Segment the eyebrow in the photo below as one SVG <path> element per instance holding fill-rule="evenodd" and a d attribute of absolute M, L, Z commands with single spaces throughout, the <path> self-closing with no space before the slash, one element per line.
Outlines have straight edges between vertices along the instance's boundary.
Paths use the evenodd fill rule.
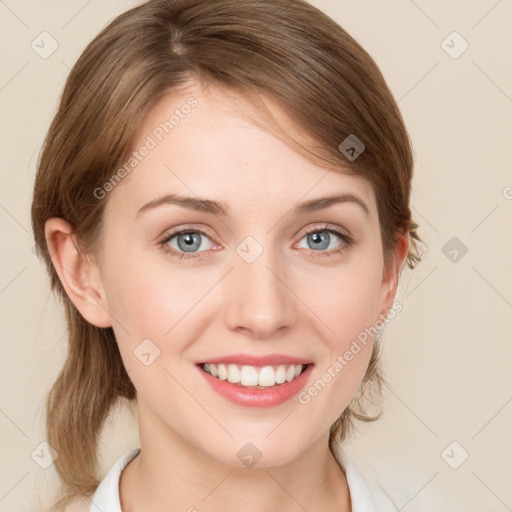
<path fill-rule="evenodd" d="M 230 209 L 226 203 L 213 200 L 194 197 L 180 196 L 176 194 L 166 194 L 147 203 L 138 210 L 136 216 L 140 216 L 144 212 L 156 208 L 163 205 L 177 205 L 187 209 L 224 216 L 228 216 Z M 362 208 L 366 215 L 370 215 L 370 210 L 364 201 L 356 195 L 349 193 L 338 194 L 338 195 L 315 198 L 298 204 L 292 211 L 292 214 L 299 215 L 315 212 L 329 207 L 335 204 L 350 203 L 357 204 Z"/>

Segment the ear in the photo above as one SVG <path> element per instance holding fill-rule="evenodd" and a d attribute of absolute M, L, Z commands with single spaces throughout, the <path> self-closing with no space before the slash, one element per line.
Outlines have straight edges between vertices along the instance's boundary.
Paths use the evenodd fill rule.
<path fill-rule="evenodd" d="M 400 234 L 397 239 L 394 247 L 392 260 L 386 268 L 384 268 L 379 299 L 379 307 L 380 313 L 384 316 L 388 310 L 392 308 L 395 298 L 400 275 L 410 248 L 410 242 L 409 233 L 405 232 Z"/>
<path fill-rule="evenodd" d="M 65 220 L 58 218 L 49 218 L 45 224 L 45 236 L 52 261 L 61 283 L 69 298 L 85 319 L 90 323 L 98 327 L 108 327 L 112 325 L 105 293 L 102 286 L 99 270 L 96 264 L 91 261 L 86 261 L 85 257 L 78 253 L 75 235 L 72 234 L 72 228 Z"/>

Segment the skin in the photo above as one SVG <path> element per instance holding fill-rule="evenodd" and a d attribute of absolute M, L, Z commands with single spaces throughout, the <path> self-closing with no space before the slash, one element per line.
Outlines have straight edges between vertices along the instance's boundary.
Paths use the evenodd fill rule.
<path fill-rule="evenodd" d="M 308 405 L 299 404 L 295 397 L 278 406 L 265 409 L 237 406 L 212 391 L 194 365 L 204 359 L 235 353 L 288 354 L 306 358 L 316 364 L 305 390 L 345 352 L 357 335 L 393 306 L 399 275 L 409 248 L 407 236 L 399 237 L 392 266 L 384 270 L 377 206 L 372 188 L 364 179 L 321 167 L 304 158 L 270 132 L 241 117 L 240 112 L 256 112 L 249 102 L 212 86 L 204 93 L 195 81 L 185 93 L 163 98 L 146 118 L 132 147 L 140 148 L 155 128 L 193 95 L 199 104 L 107 195 L 102 245 L 92 261 L 79 258 L 69 225 L 62 219 L 48 219 L 45 233 L 57 272 L 71 300 L 90 323 L 102 327 L 113 326 L 124 364 L 136 388 L 142 453 L 125 468 L 120 481 L 120 496 L 124 512 L 168 510 L 229 511 L 350 511 L 350 497 L 345 475 L 328 448 L 328 429 L 350 402 L 364 376 L 372 350 L 372 339 Z M 226 217 L 166 204 L 137 216 L 138 209 L 166 192 L 224 201 L 232 213 Z M 182 259 L 169 255 L 157 241 L 173 228 L 205 229 L 201 247 Z M 348 191 L 362 199 L 369 209 L 368 215 L 355 203 L 348 202 L 300 216 L 289 213 L 301 201 Z M 351 235 L 355 242 L 352 247 L 331 233 L 328 248 L 320 248 L 303 233 L 309 227 L 322 232 L 324 223 Z M 159 356 L 147 367 L 132 353 L 147 338 L 161 350 Z M 250 265 L 235 250 L 250 235 L 264 250 Z M 249 441 L 263 454 L 256 465 L 247 469 L 236 454 Z M 283 125 L 288 120 L 277 105 L 265 99 Z M 177 236 L 167 244 L 179 251 Z"/>

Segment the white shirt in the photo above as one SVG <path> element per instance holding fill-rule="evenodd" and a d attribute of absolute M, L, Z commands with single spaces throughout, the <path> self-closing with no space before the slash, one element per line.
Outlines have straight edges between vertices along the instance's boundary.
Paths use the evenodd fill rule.
<path fill-rule="evenodd" d="M 338 443 L 334 443 L 333 449 L 333 453 L 337 461 L 344 469 L 350 493 L 352 512 L 397 512 L 397 509 L 385 495 L 374 489 L 373 496 L 376 500 L 372 499 L 372 494 L 359 473 L 352 463 L 348 460 L 347 456 Z M 121 472 L 131 460 L 139 454 L 141 448 L 137 448 L 126 453 L 117 460 L 111 468 L 98 487 L 93 497 L 90 512 L 122 512 L 119 495 L 119 484 Z M 375 503 L 379 503 L 379 509 L 376 508 Z"/>

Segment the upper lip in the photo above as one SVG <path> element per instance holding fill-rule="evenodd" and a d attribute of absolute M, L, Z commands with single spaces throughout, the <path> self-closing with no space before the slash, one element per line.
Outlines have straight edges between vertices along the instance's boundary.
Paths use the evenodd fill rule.
<path fill-rule="evenodd" d="M 196 364 L 220 364 L 224 363 L 242 365 L 257 366 L 255 367 L 264 366 L 268 366 L 286 364 L 300 364 L 305 365 L 313 363 L 309 360 L 293 356 L 282 354 L 256 355 L 254 354 L 232 354 L 208 359 L 202 361 Z"/>

